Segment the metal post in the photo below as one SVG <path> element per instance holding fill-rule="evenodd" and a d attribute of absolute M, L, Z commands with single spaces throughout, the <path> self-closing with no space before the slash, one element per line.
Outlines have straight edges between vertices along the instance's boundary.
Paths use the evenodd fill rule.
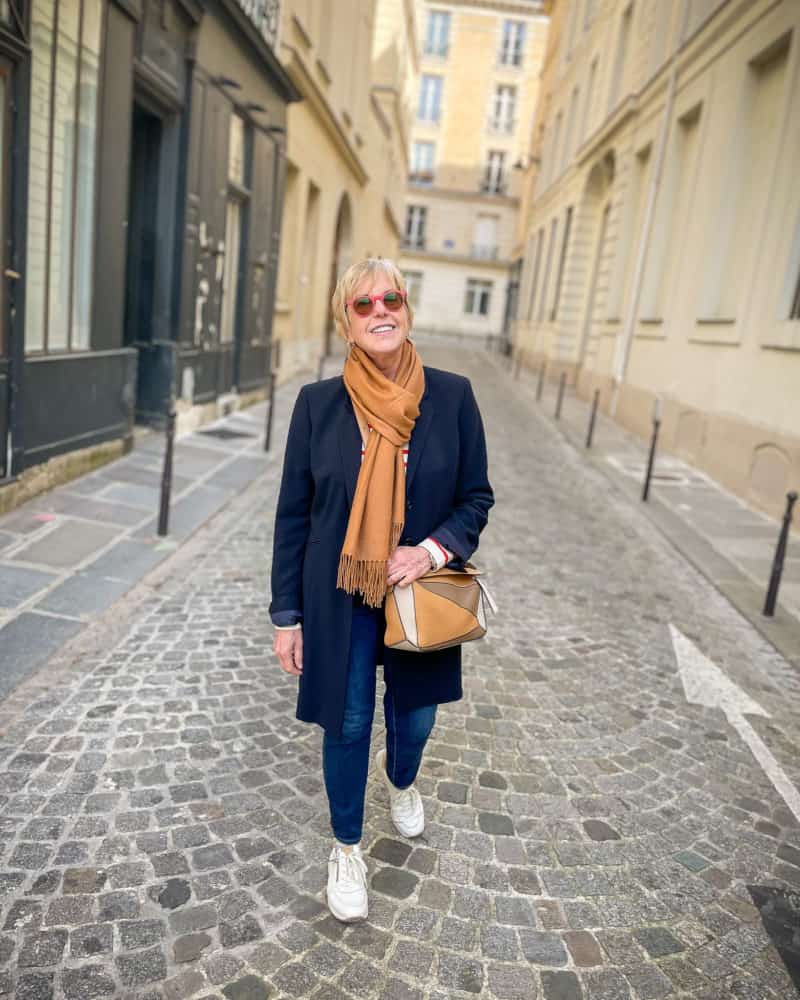
<path fill-rule="evenodd" d="M 543 361 L 539 370 L 536 394 L 536 401 L 541 401 L 543 391 L 546 367 L 546 362 Z"/>
<path fill-rule="evenodd" d="M 655 402 L 653 420 L 653 430 L 648 459 L 645 481 L 642 496 L 642 501 L 647 502 L 649 497 L 650 484 L 654 467 L 657 444 L 661 420 L 661 400 L 657 398 Z"/>
<path fill-rule="evenodd" d="M 317 381 L 321 381 L 323 377 L 324 367 L 325 361 L 326 359 L 324 354 L 320 356 L 318 366 L 317 377 Z"/>
<path fill-rule="evenodd" d="M 266 452 L 270 451 L 271 443 L 275 395 L 275 373 L 271 372 L 269 378 L 269 399 L 267 413 L 264 450 Z"/>
<path fill-rule="evenodd" d="M 597 413 L 599 403 L 600 391 L 598 388 L 594 393 L 586 441 L 585 445 L 587 449 L 591 448 Z"/>
<path fill-rule="evenodd" d="M 560 378 L 555 413 L 555 419 L 560 419 L 566 381 L 566 372 L 562 372 Z"/>
<path fill-rule="evenodd" d="M 168 534 L 169 511 L 171 495 L 174 439 L 176 416 L 174 407 L 171 403 L 166 423 L 166 437 L 164 459 L 162 473 L 159 515 L 157 535 L 163 537 Z"/>
<path fill-rule="evenodd" d="M 788 540 L 790 526 L 792 519 L 794 505 L 798 498 L 797 492 L 792 491 L 787 494 L 787 504 L 773 562 L 770 580 L 764 608 L 763 614 L 770 617 L 774 616 Z"/>

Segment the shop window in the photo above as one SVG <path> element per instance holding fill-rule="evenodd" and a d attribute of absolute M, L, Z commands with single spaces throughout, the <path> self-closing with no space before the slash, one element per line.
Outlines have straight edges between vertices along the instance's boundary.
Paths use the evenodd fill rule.
<path fill-rule="evenodd" d="M 33 0 L 31 16 L 32 51 L 25 343 L 27 353 L 87 350 L 90 346 L 97 124 L 102 9 L 100 0 Z"/>

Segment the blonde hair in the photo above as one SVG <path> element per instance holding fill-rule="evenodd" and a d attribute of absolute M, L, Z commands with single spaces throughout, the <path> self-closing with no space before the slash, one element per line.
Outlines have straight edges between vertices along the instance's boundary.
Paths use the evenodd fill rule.
<path fill-rule="evenodd" d="M 342 339 L 348 340 L 349 323 L 346 302 L 354 296 L 356 289 L 365 278 L 372 278 L 378 274 L 383 274 L 388 278 L 394 288 L 406 295 L 407 291 L 405 279 L 396 264 L 388 258 L 370 257 L 350 265 L 339 278 L 332 299 L 332 311 L 337 332 Z M 409 317 L 409 329 L 413 324 L 413 311 L 410 304 L 406 299 L 405 307 Z"/>

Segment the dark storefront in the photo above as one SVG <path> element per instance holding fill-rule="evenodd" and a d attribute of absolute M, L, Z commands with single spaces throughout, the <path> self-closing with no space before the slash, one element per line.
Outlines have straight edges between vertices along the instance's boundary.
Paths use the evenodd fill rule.
<path fill-rule="evenodd" d="M 234 406 L 244 393 L 263 388 L 268 374 L 283 178 L 286 104 L 298 97 L 275 55 L 278 3 L 259 5 L 223 0 L 29 0 L 29 9 L 5 14 L 9 0 L 0 0 L 3 25 L 0 60 L 2 234 L 5 272 L 0 299 L 0 473 L 6 479 L 53 456 L 111 440 L 130 440 L 134 421 L 160 421 L 172 398 L 185 419 L 214 416 L 218 400 Z"/>

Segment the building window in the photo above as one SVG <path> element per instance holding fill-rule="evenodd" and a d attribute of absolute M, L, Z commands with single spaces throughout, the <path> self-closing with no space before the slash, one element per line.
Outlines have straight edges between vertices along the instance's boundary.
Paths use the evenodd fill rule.
<path fill-rule="evenodd" d="M 484 280 L 468 279 L 466 290 L 464 310 L 466 315 L 484 316 L 488 315 L 490 307 L 493 282 Z"/>
<path fill-rule="evenodd" d="M 418 205 L 409 205 L 407 209 L 405 233 L 405 238 L 404 242 L 405 246 L 414 249 L 424 249 L 426 240 L 427 207 Z"/>
<path fill-rule="evenodd" d="M 248 160 L 249 138 L 244 120 L 238 114 L 232 114 L 230 118 L 228 160 L 228 193 L 226 207 L 225 252 L 223 268 L 222 300 L 220 334 L 220 342 L 233 343 L 236 334 L 240 284 L 239 280 L 242 251 L 244 219 L 249 202 L 249 192 L 245 186 L 249 179 Z"/>
<path fill-rule="evenodd" d="M 423 279 L 423 272 L 419 271 L 405 271 L 404 276 L 409 304 L 414 309 L 418 309 L 420 304 Z"/>
<path fill-rule="evenodd" d="M 435 143 L 428 141 L 415 141 L 412 146 L 410 182 L 417 184 L 432 184 L 434 177 Z"/>
<path fill-rule="evenodd" d="M 592 62 L 590 67 L 588 84 L 587 88 L 578 140 L 579 146 L 586 136 L 590 121 L 590 109 L 595 86 L 598 66 L 598 60 L 596 56 Z"/>
<path fill-rule="evenodd" d="M 532 264 L 532 269 L 530 283 L 530 293 L 527 312 L 527 320 L 531 321 L 533 314 L 536 298 L 544 238 L 544 227 L 541 227 L 538 232 L 536 242 L 536 249 Z"/>
<path fill-rule="evenodd" d="M 557 218 L 553 218 L 551 222 L 550 231 L 548 241 L 543 280 L 539 297 L 539 303 L 537 313 L 537 321 L 543 321 L 545 317 L 545 307 L 547 301 L 552 259 L 556 240 L 557 226 Z"/>
<path fill-rule="evenodd" d="M 612 84 L 609 96 L 609 111 L 613 110 L 620 100 L 628 57 L 633 11 L 633 4 L 630 4 L 623 13 L 618 36 L 615 62 L 613 72 Z"/>
<path fill-rule="evenodd" d="M 500 194 L 504 193 L 505 187 L 505 175 L 504 173 L 506 152 L 494 150 L 488 153 L 485 177 L 482 186 L 482 190 L 490 194 Z"/>
<path fill-rule="evenodd" d="M 418 120 L 437 124 L 441 118 L 442 77 L 428 74 L 424 74 L 421 79 L 418 112 Z"/>
<path fill-rule="evenodd" d="M 566 258 L 568 249 L 573 210 L 572 205 L 567 209 L 563 234 L 561 252 L 559 262 L 552 308 L 550 316 L 551 321 L 557 319 Z"/>
<path fill-rule="evenodd" d="M 426 32 L 424 46 L 424 54 L 445 57 L 449 50 L 450 21 L 451 17 L 449 12 L 429 10 L 427 17 Z"/>
<path fill-rule="evenodd" d="M 27 352 L 89 350 L 91 317 L 98 91 L 100 64 L 102 0 L 34 0 L 31 15 L 32 58 L 31 81 L 31 104 L 36 110 L 31 118 L 28 208 L 28 230 L 25 347 Z"/>
<path fill-rule="evenodd" d="M 498 85 L 495 90 L 490 126 L 494 132 L 512 133 L 515 126 L 515 119 L 517 92 L 517 87 L 506 85 Z"/>
<path fill-rule="evenodd" d="M 525 22 L 510 20 L 504 20 L 503 24 L 499 60 L 500 65 L 518 67 L 522 65 L 525 36 Z"/>
<path fill-rule="evenodd" d="M 479 214 L 477 218 L 474 233 L 474 239 L 472 247 L 472 256 L 484 259 L 497 259 L 498 253 L 498 238 L 497 234 L 498 224 L 498 215 Z"/>

